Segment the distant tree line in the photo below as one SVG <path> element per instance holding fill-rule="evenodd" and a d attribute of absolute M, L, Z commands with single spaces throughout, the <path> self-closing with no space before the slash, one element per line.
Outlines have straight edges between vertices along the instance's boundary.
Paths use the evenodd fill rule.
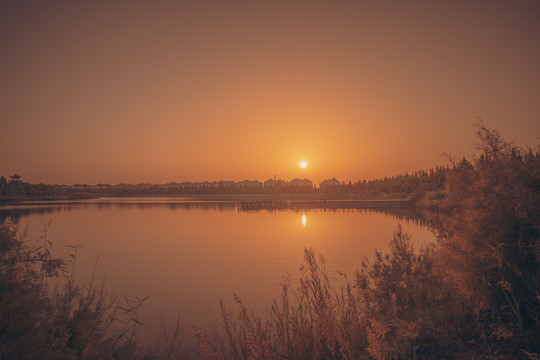
<path fill-rule="evenodd" d="M 446 174 L 453 168 L 449 166 L 444 167 L 442 166 L 434 169 L 416 171 L 410 174 L 408 173 L 380 179 L 368 180 L 364 180 L 353 183 L 349 182 L 347 183 L 343 182 L 339 183 L 337 179 L 329 179 L 321 183 L 320 192 L 327 194 L 338 194 L 345 197 L 369 199 L 380 198 L 386 198 L 389 196 L 396 198 L 410 198 L 416 201 L 429 193 L 439 193 L 444 189 Z"/>
<path fill-rule="evenodd" d="M 0 188 L 2 191 L 0 199 L 15 199 L 19 198 L 38 199 L 80 198 L 100 196 L 160 195 L 213 194 L 320 194 L 324 197 L 333 197 L 355 199 L 402 199 L 406 198 L 417 200 L 430 193 L 440 193 L 444 187 L 445 176 L 451 167 L 440 167 L 426 171 L 422 170 L 382 179 L 365 180 L 354 183 L 341 182 L 334 178 L 322 181 L 317 189 L 311 180 L 296 178 L 290 181 L 285 181 L 281 179 L 270 179 L 264 182 L 247 180 L 241 181 L 190 182 L 158 184 L 141 183 L 137 184 L 101 184 L 91 185 L 85 184 L 65 185 L 35 184 L 20 181 L 20 177 L 9 182 L 3 178 Z"/>
<path fill-rule="evenodd" d="M 241 194 L 317 194 L 324 198 L 349 199 L 408 199 L 420 206 L 430 208 L 438 208 L 443 197 L 447 177 L 454 172 L 459 172 L 463 167 L 472 166 L 464 157 L 461 161 L 427 170 L 423 170 L 372 180 L 362 180 L 355 183 L 349 182 L 341 182 L 335 178 L 325 180 L 315 187 L 311 180 L 296 178 L 290 181 L 285 181 L 281 179 L 269 179 L 263 183 L 257 180 L 201 182 L 172 182 L 164 184 L 151 184 L 147 183 L 133 184 L 102 184 L 90 185 L 86 184 L 64 185 L 33 184 L 20 181 L 21 177 L 15 173 L 8 182 L 4 177 L 0 177 L 0 200 L 12 199 L 16 200 L 27 199 L 65 199 L 88 198 L 100 196 L 164 195 L 182 195 Z"/>
<path fill-rule="evenodd" d="M 11 176 L 9 181 L 3 176 L 0 177 L 0 199 L 17 199 L 25 197 L 25 190 L 22 183 L 20 174 L 15 174 Z"/>

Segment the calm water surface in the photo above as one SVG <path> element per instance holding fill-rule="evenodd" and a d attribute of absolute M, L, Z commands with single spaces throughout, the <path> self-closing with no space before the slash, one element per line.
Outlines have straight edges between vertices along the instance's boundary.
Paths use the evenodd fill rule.
<path fill-rule="evenodd" d="M 178 314 L 182 322 L 207 327 L 219 321 L 219 300 L 232 305 L 232 293 L 238 294 L 248 306 L 262 312 L 274 296 L 279 297 L 281 280 L 286 271 L 295 277 L 302 262 L 304 248 L 312 248 L 325 257 L 330 276 L 338 278 L 338 270 L 352 275 L 364 256 L 371 258 L 376 250 L 386 250 L 390 239 L 399 223 L 411 236 L 416 248 L 435 239 L 418 217 L 402 209 L 388 210 L 345 209 L 328 211 L 322 209 L 242 212 L 236 203 L 187 202 L 182 198 L 105 198 L 87 201 L 26 204 L 0 207 L 0 219 L 13 219 L 22 228 L 27 226 L 31 239 L 37 239 L 44 225 L 50 222 L 46 236 L 53 242 L 53 253 L 58 256 L 66 256 L 73 250 L 65 245 L 83 245 L 77 256 L 75 275 L 80 282 L 88 282 L 94 273 L 96 278 L 104 280 L 107 289 L 122 297 L 130 297 L 152 295 L 137 318 L 145 324 L 140 336 L 150 340 L 159 335 L 162 317 L 172 326 Z"/>

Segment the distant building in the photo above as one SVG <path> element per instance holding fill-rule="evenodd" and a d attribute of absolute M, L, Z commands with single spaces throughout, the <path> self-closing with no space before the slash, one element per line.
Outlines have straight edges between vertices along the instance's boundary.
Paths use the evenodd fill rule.
<path fill-rule="evenodd" d="M 226 180 L 220 180 L 217 184 L 219 188 L 228 188 L 236 186 L 234 181 Z"/>
<path fill-rule="evenodd" d="M 181 186 L 175 182 L 171 182 L 163 185 L 161 186 L 168 190 L 178 189 Z"/>
<path fill-rule="evenodd" d="M 313 188 L 313 184 L 312 181 L 306 178 L 303 179 L 295 178 L 288 183 L 289 186 L 298 187 L 306 187 Z"/>
<path fill-rule="evenodd" d="M 264 186 L 265 188 L 269 188 L 282 187 L 286 185 L 285 181 L 284 181 L 280 179 L 276 180 L 275 178 L 273 179 L 269 179 L 264 182 Z"/>
<path fill-rule="evenodd" d="M 247 180 L 245 180 L 237 183 L 237 187 L 242 188 L 262 188 L 263 184 L 259 181 L 255 180 L 253 181 Z"/>
<path fill-rule="evenodd" d="M 137 187 L 136 185 L 122 183 L 114 185 L 114 189 L 117 190 L 129 190 L 136 189 Z"/>
<path fill-rule="evenodd" d="M 101 190 L 99 191 L 107 190 L 109 191 L 113 189 L 113 186 L 109 184 L 100 183 L 93 186 L 94 190 Z"/>
<path fill-rule="evenodd" d="M 333 179 L 327 179 L 321 182 L 319 185 L 321 189 L 337 187 L 338 186 L 340 186 L 340 182 L 335 178 L 331 178 Z"/>
<path fill-rule="evenodd" d="M 76 184 L 72 186 L 72 189 L 77 191 L 86 190 L 90 190 L 92 187 L 90 185 L 86 184 Z"/>
<path fill-rule="evenodd" d="M 149 183 L 140 183 L 136 185 L 138 189 L 143 190 L 145 190 L 150 189 L 154 187 L 154 185 Z"/>

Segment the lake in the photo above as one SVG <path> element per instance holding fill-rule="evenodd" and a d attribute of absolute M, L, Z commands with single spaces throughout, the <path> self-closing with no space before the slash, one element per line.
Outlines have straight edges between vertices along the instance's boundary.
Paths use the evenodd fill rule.
<path fill-rule="evenodd" d="M 330 277 L 339 278 L 338 270 L 352 275 L 359 266 L 363 257 L 372 258 L 376 249 L 385 251 L 398 223 L 410 234 L 416 249 L 435 238 L 427 228 L 421 214 L 408 209 L 310 208 L 303 209 L 301 204 L 280 210 L 243 211 L 238 202 L 217 202 L 199 201 L 178 197 L 135 197 L 57 202 L 38 202 L 0 206 L 0 220 L 9 219 L 17 223 L 20 229 L 27 227 L 30 239 L 37 239 L 48 222 L 47 237 L 53 244 L 52 253 L 63 258 L 74 251 L 68 245 L 81 245 L 77 257 L 74 275 L 79 282 L 88 282 L 93 277 L 104 281 L 106 288 L 121 298 L 151 295 L 136 318 L 146 325 L 140 331 L 140 337 L 151 342 L 160 336 L 161 317 L 172 327 L 178 315 L 182 322 L 207 327 L 219 322 L 219 299 L 232 306 L 232 293 L 238 294 L 247 306 L 261 312 L 280 294 L 280 284 L 286 272 L 295 277 L 302 262 L 305 248 L 312 248 L 325 257 Z M 187 329 L 186 339 L 192 337 Z"/>

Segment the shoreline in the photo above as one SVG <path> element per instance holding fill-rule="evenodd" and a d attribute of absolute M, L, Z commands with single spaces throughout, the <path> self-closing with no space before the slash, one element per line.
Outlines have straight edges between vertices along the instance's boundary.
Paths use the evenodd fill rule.
<path fill-rule="evenodd" d="M 115 195 L 101 194 L 94 196 L 66 197 L 56 197 L 20 198 L 6 199 L 0 200 L 0 207 L 6 205 L 11 205 L 51 204 L 59 202 L 66 203 L 78 202 L 86 200 L 91 203 L 94 200 L 105 200 L 110 199 L 114 202 L 124 199 L 148 199 L 152 198 L 165 199 L 176 199 L 178 203 L 187 202 L 203 202 L 214 203 L 235 202 L 243 204 L 300 204 L 313 206 L 317 204 L 332 207 L 347 206 L 406 207 L 411 207 L 414 203 L 411 199 L 403 198 L 371 199 L 358 199 L 344 198 L 336 196 L 321 196 L 321 194 L 182 194 L 174 195 L 170 194 L 148 195 Z"/>

